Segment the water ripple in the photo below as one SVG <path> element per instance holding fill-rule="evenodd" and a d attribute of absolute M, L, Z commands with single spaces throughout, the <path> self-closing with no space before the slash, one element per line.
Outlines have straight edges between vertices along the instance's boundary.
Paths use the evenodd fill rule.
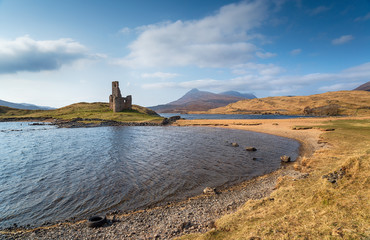
<path fill-rule="evenodd" d="M 154 204 L 183 199 L 190 196 L 201 193 L 205 186 L 215 187 L 231 185 L 274 170 L 280 166 L 279 156 L 285 154 L 297 157 L 299 144 L 291 140 L 275 136 L 250 132 L 212 128 L 190 127 L 113 127 L 66 129 L 58 129 L 51 126 L 33 126 L 17 123 L 0 123 L 0 213 L 0 229 L 14 224 L 23 225 L 29 224 L 36 226 L 46 222 L 51 222 L 73 218 L 85 218 L 91 214 L 102 213 L 114 209 L 126 211 L 144 207 Z M 254 146 L 259 150 L 255 152 L 246 152 L 244 146 Z M 231 147 L 229 142 L 238 142 L 241 147 Z M 257 161 L 251 160 L 257 157 Z"/>

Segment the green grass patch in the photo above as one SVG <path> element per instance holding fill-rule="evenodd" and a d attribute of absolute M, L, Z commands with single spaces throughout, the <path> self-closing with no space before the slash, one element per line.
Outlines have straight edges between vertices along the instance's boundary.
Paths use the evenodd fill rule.
<path fill-rule="evenodd" d="M 71 120 L 77 118 L 88 119 L 92 119 L 111 120 L 121 122 L 160 122 L 164 119 L 158 115 L 154 111 L 140 106 L 134 105 L 132 110 L 126 110 L 122 112 L 118 112 L 116 113 L 109 109 L 109 103 L 104 103 L 98 102 L 96 103 L 78 103 L 74 104 L 54 110 L 25 110 L 15 109 L 4 107 L 0 107 L 0 119 L 3 118 L 49 118 L 65 120 Z"/>

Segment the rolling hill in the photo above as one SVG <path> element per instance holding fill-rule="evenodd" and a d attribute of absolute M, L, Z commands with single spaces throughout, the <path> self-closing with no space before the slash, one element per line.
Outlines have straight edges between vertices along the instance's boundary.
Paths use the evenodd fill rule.
<path fill-rule="evenodd" d="M 157 112 L 162 113 L 185 113 L 191 111 L 206 111 L 210 109 L 225 106 L 231 103 L 239 101 L 248 98 L 255 98 L 254 94 L 243 94 L 234 91 L 217 94 L 205 91 L 200 91 L 197 89 L 192 89 L 179 99 L 175 101 L 171 102 L 167 104 L 150 107 L 149 108 Z"/>
<path fill-rule="evenodd" d="M 192 112 L 190 113 L 207 114 L 274 114 L 297 115 L 370 115 L 370 92 L 364 91 L 339 91 L 337 92 L 330 92 L 308 96 L 278 97 L 271 97 L 256 99 L 242 100 L 235 103 L 232 103 L 226 106 L 213 109 L 206 111 L 200 111 Z"/>
<path fill-rule="evenodd" d="M 44 106 L 39 106 L 31 104 L 23 103 L 14 103 L 1 100 L 0 101 L 0 106 L 3 106 L 18 109 L 35 110 L 50 110 L 55 109 L 55 108 Z"/>

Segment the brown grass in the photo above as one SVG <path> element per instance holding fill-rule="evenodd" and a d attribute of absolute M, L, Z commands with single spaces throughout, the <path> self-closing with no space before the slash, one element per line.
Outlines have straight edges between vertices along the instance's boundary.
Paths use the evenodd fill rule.
<path fill-rule="evenodd" d="M 265 113 L 272 114 L 277 113 L 281 114 L 300 115 L 304 114 L 305 107 L 316 108 L 339 105 L 338 114 L 341 115 L 362 116 L 366 116 L 370 115 L 370 92 L 366 91 L 340 91 L 338 92 L 328 92 L 326 93 L 308 96 L 280 97 L 273 97 L 252 99 L 239 101 L 228 105 L 227 106 L 213 109 L 203 112 L 191 112 L 194 113 L 221 114 L 256 114 Z M 326 115 L 325 113 L 320 115 Z"/>
<path fill-rule="evenodd" d="M 215 222 L 216 228 L 205 234 L 199 234 L 185 236 L 180 239 L 252 239 L 257 236 L 261 239 L 370 239 L 370 233 L 370 117 L 358 119 L 321 119 L 291 120 L 288 125 L 286 120 L 273 120 L 280 125 L 272 125 L 271 120 L 261 121 L 263 125 L 253 126 L 230 125 L 230 120 L 227 127 L 234 127 L 267 132 L 271 129 L 275 134 L 282 133 L 290 134 L 307 133 L 307 137 L 316 135 L 320 129 L 332 128 L 336 131 L 326 132 L 321 132 L 320 142 L 328 142 L 325 146 L 321 143 L 321 148 L 317 149 L 313 155 L 304 157 L 293 166 L 300 171 L 310 173 L 307 178 L 295 180 L 288 177 L 280 178 L 275 190 L 269 198 L 249 201 L 235 213 L 223 217 Z M 322 176 L 337 171 L 345 169 L 346 174 L 335 183 L 330 182 Z M 314 129 L 302 130 L 291 130 L 296 125 L 312 126 Z M 282 128 L 278 131 L 272 129 L 275 128 Z"/>

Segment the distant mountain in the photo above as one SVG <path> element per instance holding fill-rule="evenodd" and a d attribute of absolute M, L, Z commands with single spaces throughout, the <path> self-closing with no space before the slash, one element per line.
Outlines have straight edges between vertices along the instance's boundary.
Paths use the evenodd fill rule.
<path fill-rule="evenodd" d="M 247 98 L 243 94 L 233 91 L 220 94 L 217 94 L 205 91 L 201 91 L 194 88 L 185 94 L 184 96 L 177 100 L 167 104 L 150 107 L 149 108 L 159 113 L 185 113 L 191 111 L 206 111 L 211 109 L 228 105 L 228 104 L 236 102 Z M 247 96 L 255 98 L 255 95 L 251 96 Z"/>
<path fill-rule="evenodd" d="M 0 101 L 0 106 L 4 106 L 12 108 L 20 109 L 33 110 L 50 110 L 55 109 L 55 108 L 44 106 L 39 106 L 31 104 L 23 103 L 14 103 L 1 100 Z"/>
<path fill-rule="evenodd" d="M 226 91 L 228 92 L 223 92 L 219 94 L 225 95 L 239 97 L 247 99 L 252 99 L 257 98 L 254 94 L 248 93 L 242 93 L 235 91 Z"/>
<path fill-rule="evenodd" d="M 367 82 L 354 89 L 355 90 L 370 91 L 370 81 Z"/>

